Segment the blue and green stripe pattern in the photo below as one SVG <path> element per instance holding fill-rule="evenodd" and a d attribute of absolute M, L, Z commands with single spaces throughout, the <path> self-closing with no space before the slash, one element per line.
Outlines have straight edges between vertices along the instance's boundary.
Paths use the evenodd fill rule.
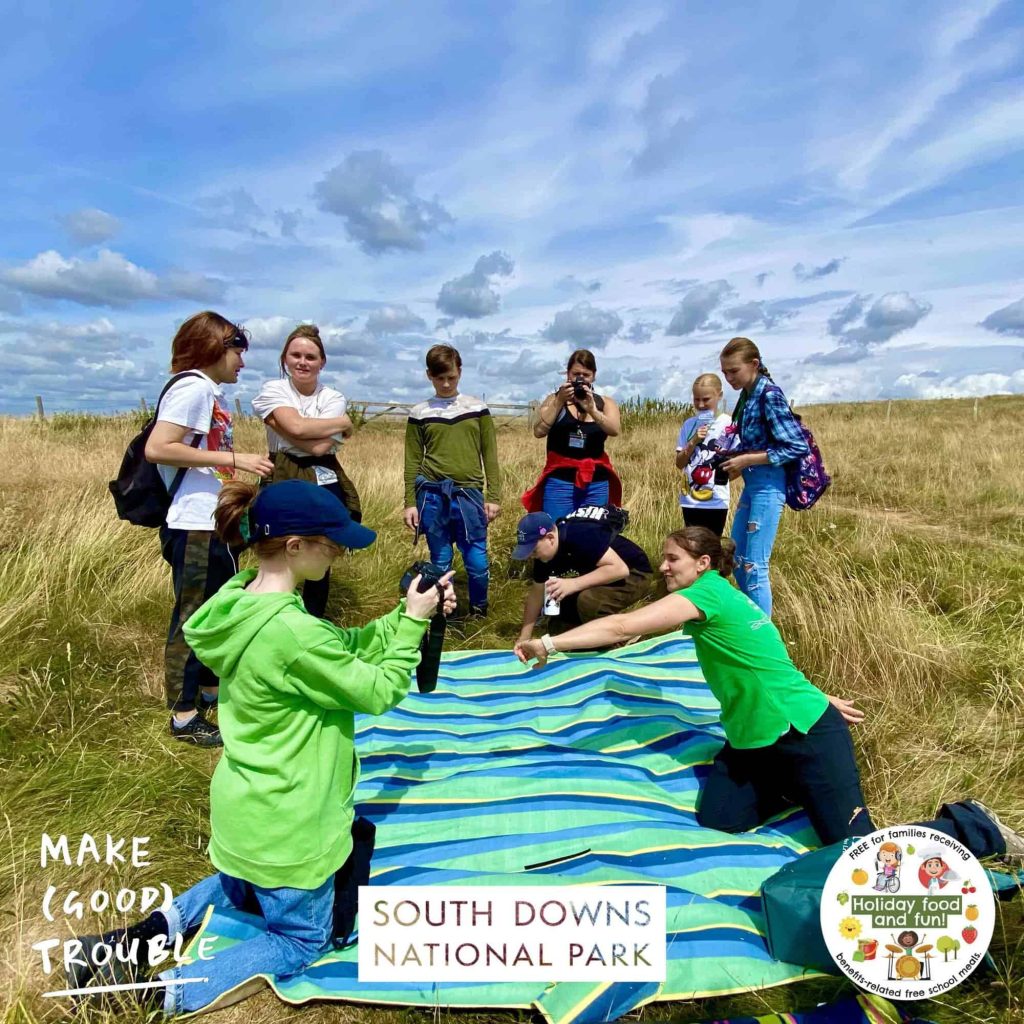
<path fill-rule="evenodd" d="M 718 705 L 702 678 L 690 640 L 676 636 L 643 642 L 606 655 L 557 656 L 539 671 L 523 667 L 510 652 L 458 652 L 444 655 L 437 691 L 425 696 L 414 692 L 387 716 L 357 719 L 357 744 L 362 766 L 356 810 L 378 826 L 371 885 L 551 885 L 649 883 L 667 886 L 667 978 L 665 983 L 359 983 L 355 948 L 329 955 L 297 977 L 271 981 L 279 997 L 293 1003 L 328 998 L 369 1004 L 468 1007 L 534 1007 L 552 1024 L 574 1024 L 610 1020 L 649 1000 L 683 1000 L 784 984 L 812 974 L 802 967 L 773 961 L 767 951 L 758 893 L 764 880 L 816 841 L 804 814 L 796 810 L 750 833 L 734 836 L 699 828 L 693 815 L 699 787 L 722 740 Z M 255 934 L 261 922 L 248 916 L 216 913 L 206 931 L 228 945 Z"/>

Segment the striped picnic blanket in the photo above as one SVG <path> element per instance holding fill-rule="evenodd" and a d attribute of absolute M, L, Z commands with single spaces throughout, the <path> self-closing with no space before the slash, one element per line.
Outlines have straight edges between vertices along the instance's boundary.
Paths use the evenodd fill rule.
<path fill-rule="evenodd" d="M 645 1001 L 690 999 L 785 984 L 814 973 L 770 959 L 764 938 L 759 893 L 761 882 L 816 841 L 804 814 L 795 811 L 751 833 L 732 836 L 698 827 L 693 814 L 699 786 L 722 739 L 717 703 L 704 683 L 689 640 L 677 636 L 638 643 L 610 654 L 557 657 L 541 670 L 526 669 L 508 652 L 455 652 L 444 655 L 437 691 L 427 695 L 413 694 L 387 716 L 357 719 L 357 744 L 362 766 L 356 810 L 378 826 L 371 885 L 552 885 L 591 883 L 651 883 L 667 886 L 667 978 L 665 983 L 359 983 L 355 948 L 328 955 L 297 977 L 270 980 L 279 996 L 290 1002 L 332 998 L 374 1004 L 537 1009 L 553 1024 L 612 1020 Z M 231 944 L 256 934 L 261 921 L 245 915 L 216 913 L 204 934 L 219 936 L 218 944 Z"/>

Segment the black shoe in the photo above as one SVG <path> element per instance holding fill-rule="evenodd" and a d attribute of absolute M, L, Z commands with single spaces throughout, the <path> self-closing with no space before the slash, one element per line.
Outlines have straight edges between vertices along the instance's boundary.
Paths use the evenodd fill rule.
<path fill-rule="evenodd" d="M 65 967 L 65 975 L 68 989 L 78 993 L 71 997 L 75 1005 L 80 1008 L 87 1002 L 109 1008 L 117 1005 L 119 998 L 128 998 L 133 1002 L 144 1003 L 151 1000 L 153 990 L 142 990 L 115 992 L 100 992 L 90 993 L 87 989 L 111 986 L 133 986 L 143 980 L 144 975 L 135 964 L 121 962 L 115 954 L 105 963 L 99 966 L 94 963 L 93 952 L 97 946 L 107 941 L 103 935 L 78 936 L 83 948 L 78 959 L 86 961 L 84 965 L 76 960 Z"/>
<path fill-rule="evenodd" d="M 170 727 L 171 734 L 175 739 L 202 747 L 222 747 L 223 743 L 219 729 L 206 721 L 201 714 L 196 713 L 184 726 L 176 726 L 172 715 Z"/>
<path fill-rule="evenodd" d="M 468 618 L 483 618 L 487 616 L 488 610 L 488 606 L 485 604 L 480 606 L 469 605 Z"/>

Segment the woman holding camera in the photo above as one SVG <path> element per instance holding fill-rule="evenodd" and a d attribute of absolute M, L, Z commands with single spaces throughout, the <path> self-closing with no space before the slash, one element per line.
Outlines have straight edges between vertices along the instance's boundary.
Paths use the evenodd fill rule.
<path fill-rule="evenodd" d="M 529 511 L 543 511 L 556 520 L 585 505 L 621 505 L 621 482 L 605 450 L 605 439 L 621 434 L 620 411 L 613 399 L 596 394 L 593 389 L 596 372 L 596 361 L 592 351 L 581 349 L 573 352 L 567 363 L 566 381 L 541 404 L 534 430 L 535 437 L 546 438 L 547 459 L 538 482 L 521 497 L 522 504 Z"/>

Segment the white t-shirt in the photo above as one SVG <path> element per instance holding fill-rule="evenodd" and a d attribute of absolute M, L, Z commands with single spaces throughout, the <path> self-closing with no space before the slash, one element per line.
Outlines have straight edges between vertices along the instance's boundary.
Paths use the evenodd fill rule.
<path fill-rule="evenodd" d="M 258 394 L 252 399 L 252 406 L 257 416 L 264 421 L 276 408 L 287 407 L 296 409 L 303 418 L 332 418 L 344 415 L 347 408 L 347 400 L 340 392 L 320 384 L 311 396 L 303 395 L 295 388 L 290 378 L 281 379 L 268 381 L 263 384 Z M 302 457 L 310 453 L 292 445 L 266 424 L 268 447 L 270 452 L 285 452 Z M 333 437 L 340 444 L 343 438 L 340 433 Z"/>
<path fill-rule="evenodd" d="M 679 500 L 681 506 L 693 508 L 724 509 L 729 508 L 729 484 L 727 478 L 723 484 L 716 481 L 716 474 L 720 481 L 723 474 L 715 472 L 710 465 L 711 459 L 721 445 L 722 434 L 731 423 L 731 416 L 722 413 L 710 423 L 705 439 L 698 444 L 684 470 L 685 486 Z M 676 451 L 681 451 L 702 423 L 696 415 L 685 421 L 680 431 Z"/>
<path fill-rule="evenodd" d="M 174 384 L 163 397 L 158 410 L 158 421 L 169 422 L 188 429 L 182 440 L 184 445 L 191 445 L 197 435 L 203 435 L 197 447 L 201 450 L 233 451 L 233 430 L 231 416 L 223 402 L 223 392 L 219 385 L 197 370 L 197 375 L 183 378 Z M 222 482 L 234 478 L 234 470 L 229 467 L 196 467 L 187 469 L 180 486 L 173 498 L 166 519 L 167 527 L 185 530 L 213 531 L 214 526 L 213 515 Z M 176 467 L 159 465 L 159 473 L 169 490 L 178 471 Z"/>

